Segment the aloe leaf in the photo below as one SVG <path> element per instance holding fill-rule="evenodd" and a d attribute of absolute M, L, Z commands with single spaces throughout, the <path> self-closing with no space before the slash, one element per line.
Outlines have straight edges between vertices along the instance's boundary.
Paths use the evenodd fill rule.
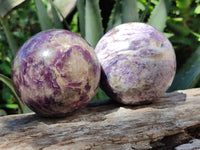
<path fill-rule="evenodd" d="M 130 22 L 134 22 L 139 21 L 138 16 L 137 1 L 135 0 L 122 0 L 122 23 Z"/>
<path fill-rule="evenodd" d="M 57 8 L 56 7 L 52 1 L 53 0 L 49 0 L 51 4 L 51 9 L 53 17 L 53 23 L 55 28 L 59 29 L 63 29 L 64 28 L 62 23 L 58 14 Z"/>
<path fill-rule="evenodd" d="M 85 38 L 93 47 L 94 48 L 99 40 L 103 35 L 103 29 L 102 20 L 100 12 L 99 4 L 99 0 L 86 0 L 85 9 Z M 95 97 L 96 100 L 101 101 L 99 100 L 104 100 L 108 98 L 103 91 L 99 88 L 97 93 Z"/>
<path fill-rule="evenodd" d="M 192 41 L 194 40 L 188 37 L 180 36 L 175 35 L 177 36 L 172 36 L 170 39 L 171 42 L 174 43 L 179 44 L 188 45 L 192 46 L 194 41 Z"/>
<path fill-rule="evenodd" d="M 46 10 L 44 3 L 43 4 L 42 0 L 34 0 L 37 11 L 37 13 L 40 24 L 42 30 L 45 30 L 53 28 L 53 26 L 49 17 Z"/>
<path fill-rule="evenodd" d="M 145 6 L 147 6 L 148 3 L 150 1 L 148 0 L 148 2 L 145 1 L 147 0 L 137 0 L 138 2 Z M 150 6 L 148 7 L 148 11 L 151 11 L 149 12 L 153 11 L 154 7 L 153 9 L 153 6 Z M 153 0 L 150 2 L 154 2 L 156 0 Z"/>
<path fill-rule="evenodd" d="M 181 89 L 193 88 L 196 85 L 200 78 L 200 47 L 197 48 L 197 49 L 186 62 L 182 67 L 182 68 L 178 70 L 176 74 L 173 82 L 171 86 L 168 91 L 171 91 Z"/>
<path fill-rule="evenodd" d="M 143 22 L 145 18 L 150 5 L 151 1 L 152 0 L 148 0 L 148 2 L 145 8 L 145 9 L 142 14 L 140 18 L 140 22 Z"/>
<path fill-rule="evenodd" d="M 85 21 L 85 38 L 92 46 L 94 48 L 99 40 L 103 35 L 103 29 L 102 20 L 100 12 L 99 4 L 99 0 L 86 0 Z"/>
<path fill-rule="evenodd" d="M 79 24 L 81 35 L 84 39 L 85 37 L 85 0 L 77 0 L 77 6 L 79 18 Z"/>
<path fill-rule="evenodd" d="M 69 29 L 69 25 L 66 20 L 59 8 L 57 8 L 57 7 L 54 3 L 54 7 L 55 7 L 57 12 L 60 17 L 59 17 L 61 21 L 63 21 L 64 24 L 66 29 Z M 64 28 L 64 27 L 63 26 L 63 28 Z"/>
<path fill-rule="evenodd" d="M 16 101 L 19 107 L 20 112 L 23 113 L 24 111 L 23 110 L 24 106 L 17 94 L 14 89 L 12 80 L 11 79 L 7 77 L 2 74 L 0 74 L 0 81 L 2 81 L 7 87 L 8 85 L 8 87 L 12 92 L 16 99 Z"/>
<path fill-rule="evenodd" d="M 164 35 L 169 39 L 175 36 L 175 34 L 173 33 L 169 33 L 163 32 Z M 171 40 L 170 39 L 170 41 L 171 41 Z"/>
<path fill-rule="evenodd" d="M 65 18 L 67 17 L 72 13 L 76 6 L 76 1 L 78 0 L 54 0 L 53 3 L 53 5 L 57 12 L 61 22 L 62 20 L 66 29 L 69 29 L 69 25 L 66 20 Z"/>
<path fill-rule="evenodd" d="M 78 0 L 54 0 L 53 2 L 56 7 L 60 12 L 62 14 L 63 18 L 65 18 L 74 10 L 76 6 L 76 1 Z M 85 0 L 81 0 L 83 1 Z M 61 17 L 60 19 L 62 19 Z"/>
<path fill-rule="evenodd" d="M 181 23 L 178 23 L 171 20 L 170 19 L 167 23 L 168 28 L 174 32 L 175 33 L 181 36 L 185 36 L 184 37 L 190 34 L 191 30 L 186 26 Z"/>
<path fill-rule="evenodd" d="M 0 14 L 2 18 L 5 18 L 9 13 L 10 12 L 15 8 L 24 2 L 26 0 L 0 0 Z"/>
<path fill-rule="evenodd" d="M 121 0 L 115 0 L 115 4 L 112 10 L 109 20 L 108 25 L 106 31 L 107 31 L 116 26 L 122 23 L 121 12 Z"/>
<path fill-rule="evenodd" d="M 33 111 L 29 109 L 25 104 L 24 107 L 24 113 L 23 111 L 24 115 L 26 113 L 32 113 Z"/>
<path fill-rule="evenodd" d="M 172 0 L 160 0 L 158 4 L 155 7 L 153 11 L 150 16 L 149 21 L 148 19 L 148 24 L 154 27 L 160 31 L 163 31 L 166 25 L 166 22 L 169 8 L 171 1 Z"/>
<path fill-rule="evenodd" d="M 3 27 L 4 32 L 6 36 L 9 46 L 13 55 L 14 56 L 18 50 L 18 46 L 16 41 L 13 36 L 9 28 L 9 26 L 6 18 L 4 19 L 0 17 L 0 21 Z"/>

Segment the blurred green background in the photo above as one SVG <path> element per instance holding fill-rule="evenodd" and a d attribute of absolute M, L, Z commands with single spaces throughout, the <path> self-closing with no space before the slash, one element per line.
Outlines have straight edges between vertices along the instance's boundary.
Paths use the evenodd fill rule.
<path fill-rule="evenodd" d="M 177 59 L 177 71 L 174 81 L 168 91 L 169 92 L 176 90 L 192 88 L 200 86 L 200 24 L 200 0 L 0 0 L 0 82 L 0 108 L 0 116 L 5 115 L 30 112 L 20 101 L 13 88 L 11 77 L 11 68 L 13 59 L 19 47 L 28 39 L 33 35 L 43 30 L 54 28 L 61 28 L 69 30 L 80 35 L 88 41 L 94 48 L 99 39 L 110 29 L 117 25 L 127 22 L 143 22 L 153 26 L 165 34 L 173 44 Z M 100 101 L 108 98 L 100 88 L 92 101 Z"/>

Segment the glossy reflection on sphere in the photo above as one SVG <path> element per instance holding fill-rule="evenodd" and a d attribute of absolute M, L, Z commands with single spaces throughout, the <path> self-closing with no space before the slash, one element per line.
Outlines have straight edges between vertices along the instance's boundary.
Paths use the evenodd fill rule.
<path fill-rule="evenodd" d="M 100 75 L 100 66 L 96 56 L 91 46 L 83 39 L 79 36 L 66 30 L 51 29 L 37 34 L 27 41 L 20 49 L 15 57 L 12 68 L 12 77 L 15 89 L 24 103 L 32 110 L 41 115 L 49 117 L 60 116 L 58 117 L 64 116 L 69 113 L 84 106 L 89 103 L 95 94 L 98 87 Z"/>
<path fill-rule="evenodd" d="M 97 56 L 102 67 L 101 86 L 108 95 L 113 99 L 125 104 L 137 104 L 149 102 L 161 96 L 168 89 L 172 82 L 175 74 L 176 64 L 176 60 L 174 50 L 169 40 L 160 32 L 151 26 L 143 23 L 127 23 L 118 26 L 112 29 L 105 34 L 100 40 L 95 48 L 95 52 Z"/>

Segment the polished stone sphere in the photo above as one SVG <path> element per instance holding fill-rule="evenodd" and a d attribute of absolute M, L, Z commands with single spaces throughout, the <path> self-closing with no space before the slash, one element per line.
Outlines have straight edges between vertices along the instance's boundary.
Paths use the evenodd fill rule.
<path fill-rule="evenodd" d="M 95 48 L 95 52 L 98 58 L 102 68 L 101 85 L 102 88 L 106 93 L 109 96 L 114 100 L 118 101 L 124 104 L 128 104 L 132 105 L 150 102 L 158 98 L 164 94 L 171 84 L 173 80 L 175 74 L 176 66 L 176 59 L 175 55 L 174 50 L 169 40 L 160 32 L 151 26 L 143 23 L 127 23 L 118 26 L 112 29 L 105 34 L 100 40 Z"/>
<path fill-rule="evenodd" d="M 88 104 L 96 93 L 98 87 L 100 76 L 100 65 L 92 47 L 82 38 L 76 34 L 66 30 L 56 29 L 52 29 L 37 34 L 24 43 L 16 55 L 12 67 L 12 77 L 15 89 L 23 102 L 32 110 L 41 116 L 50 117 L 59 117 L 66 116 L 67 114 Z"/>

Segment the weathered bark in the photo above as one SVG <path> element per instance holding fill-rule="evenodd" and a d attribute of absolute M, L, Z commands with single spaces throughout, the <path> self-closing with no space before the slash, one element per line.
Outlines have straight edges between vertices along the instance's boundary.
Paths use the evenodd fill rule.
<path fill-rule="evenodd" d="M 139 106 L 122 106 L 121 104 L 111 103 L 95 107 L 87 107 L 81 110 L 76 111 L 74 114 L 64 118 L 51 119 L 47 118 L 42 118 L 32 113 L 30 114 L 15 115 L 0 117 L 0 149 L 13 149 L 18 150 L 27 149 L 34 150 L 38 149 L 51 150 L 69 150 L 102 149 L 117 150 L 146 149 L 165 149 L 169 150 L 174 148 L 179 149 L 193 145 L 193 148 L 200 148 L 199 140 L 200 136 L 200 89 L 191 89 L 189 90 L 179 91 L 167 94 L 165 94 L 162 98 L 155 100 L 152 104 Z M 192 140 L 195 142 L 190 142 Z"/>

